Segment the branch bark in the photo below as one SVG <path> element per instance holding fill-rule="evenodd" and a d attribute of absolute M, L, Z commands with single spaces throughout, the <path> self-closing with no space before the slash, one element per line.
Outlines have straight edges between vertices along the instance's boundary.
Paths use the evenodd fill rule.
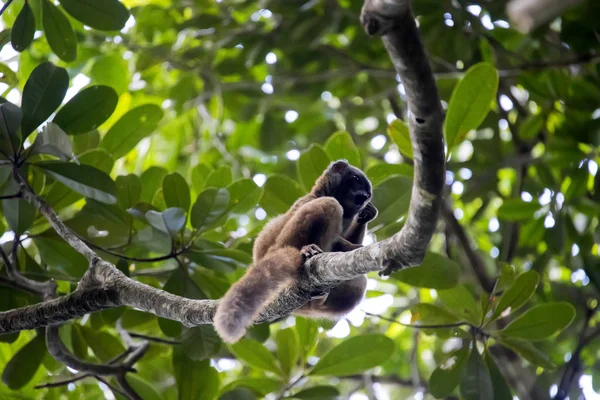
<path fill-rule="evenodd" d="M 340 282 L 375 270 L 384 276 L 400 268 L 419 265 L 435 230 L 442 199 L 445 171 L 445 157 L 442 131 L 443 115 L 434 78 L 407 0 L 366 0 L 361 16 L 361 22 L 369 34 L 381 36 L 390 57 L 406 89 L 409 112 L 409 124 L 413 148 L 415 169 L 411 202 L 406 223 L 398 234 L 381 242 L 347 253 L 325 253 L 312 258 L 307 263 L 296 285 L 283 293 L 255 322 L 273 321 L 288 315 L 311 299 L 311 293 L 322 291 Z M 0 333 L 4 333 L 43 326 L 82 316 L 91 312 L 124 305 L 132 307 L 191 326 L 211 323 L 218 300 L 193 300 L 174 295 L 131 279 L 122 273 L 113 265 L 103 260 L 62 222 L 56 213 L 45 201 L 35 194 L 23 178 L 16 176 L 25 200 L 33 204 L 50 223 L 55 231 L 77 251 L 86 257 L 89 263 L 89 269 L 80 281 L 76 291 L 62 298 L 0 314 Z"/>

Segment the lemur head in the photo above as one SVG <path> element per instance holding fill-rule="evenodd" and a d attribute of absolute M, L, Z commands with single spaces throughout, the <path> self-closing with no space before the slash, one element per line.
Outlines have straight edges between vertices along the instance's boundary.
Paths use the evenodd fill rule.
<path fill-rule="evenodd" d="M 349 217 L 357 214 L 371 198 L 372 194 L 372 187 L 370 182 L 364 173 L 359 169 L 352 166 L 345 160 L 339 160 L 331 163 L 328 167 L 316 182 L 311 192 L 319 197 L 328 196 L 336 198 L 344 210 L 344 216 Z"/>

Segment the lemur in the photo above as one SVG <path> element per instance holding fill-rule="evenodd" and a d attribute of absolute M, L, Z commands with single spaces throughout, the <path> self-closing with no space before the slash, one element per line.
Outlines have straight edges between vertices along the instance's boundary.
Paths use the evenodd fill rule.
<path fill-rule="evenodd" d="M 231 287 L 218 304 L 214 318 L 214 327 L 225 342 L 238 341 L 257 317 L 283 290 L 293 285 L 299 276 L 299 272 L 306 260 L 321 252 L 336 251 L 351 251 L 360 247 L 366 233 L 367 223 L 377 217 L 377 210 L 370 201 L 372 194 L 372 184 L 361 170 L 350 165 L 344 159 L 331 163 L 318 179 L 309 193 L 297 200 L 285 214 L 276 217 L 267 223 L 255 241 L 253 249 L 253 263 L 242 278 Z M 313 299 L 293 313 L 305 317 L 335 319 L 351 311 L 363 298 L 366 288 L 367 278 L 363 275 L 351 280 L 344 281 L 319 298 Z"/>

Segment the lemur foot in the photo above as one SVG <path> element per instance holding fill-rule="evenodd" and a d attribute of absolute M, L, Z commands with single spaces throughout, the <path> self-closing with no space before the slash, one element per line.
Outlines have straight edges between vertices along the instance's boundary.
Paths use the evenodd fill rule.
<path fill-rule="evenodd" d="M 301 250 L 302 257 L 304 262 L 313 257 L 321 253 L 323 253 L 323 251 L 320 247 L 315 244 L 309 244 L 311 245 L 304 246 Z"/>

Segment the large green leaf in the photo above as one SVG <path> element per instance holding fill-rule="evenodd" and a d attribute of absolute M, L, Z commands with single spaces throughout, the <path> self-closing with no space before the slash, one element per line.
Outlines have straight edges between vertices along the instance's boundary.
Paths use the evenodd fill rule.
<path fill-rule="evenodd" d="M 88 263 L 84 256 L 74 250 L 70 245 L 60 238 L 55 236 L 49 237 L 43 237 L 39 236 L 34 239 L 35 244 L 38 249 L 40 256 L 48 266 L 50 270 L 59 271 L 63 272 L 66 276 L 73 277 L 81 277 L 87 271 Z"/>
<path fill-rule="evenodd" d="M 89 165 L 84 164 L 78 165 L 71 163 L 56 161 L 47 161 L 34 164 L 55 179 L 81 195 L 91 198 L 103 203 L 112 204 L 116 204 L 116 187 L 114 181 L 104 172 Z"/>
<path fill-rule="evenodd" d="M 417 322 L 421 325 L 430 325 L 451 324 L 459 322 L 459 318 L 444 309 L 432 304 L 424 303 L 418 303 L 410 308 L 411 316 L 411 323 Z"/>
<path fill-rule="evenodd" d="M 37 370 L 41 364 L 47 352 L 46 349 L 45 339 L 43 335 L 37 335 L 18 351 L 9 361 L 4 368 L 2 376 L 2 380 L 10 389 L 15 390 L 22 388 L 33 378 Z"/>
<path fill-rule="evenodd" d="M 525 304 L 534 294 L 539 281 L 539 274 L 535 271 L 531 270 L 520 275 L 509 289 L 505 291 L 503 295 L 501 296 L 497 306 L 491 318 L 493 320 L 502 314 L 502 312 L 510 307 L 510 312 L 513 313 Z"/>
<path fill-rule="evenodd" d="M 575 309 L 571 304 L 564 302 L 549 303 L 536 305 L 514 320 L 499 333 L 504 337 L 531 340 L 530 341 L 547 339 L 566 328 L 573 320 L 575 316 Z"/>
<path fill-rule="evenodd" d="M 529 341 L 509 338 L 500 338 L 499 342 L 503 345 L 511 349 L 533 364 L 550 370 L 555 370 L 556 366 L 549 358 L 547 354 L 537 348 Z"/>
<path fill-rule="evenodd" d="M 220 379 L 219 374 L 214 368 L 210 366 L 210 360 L 196 361 L 190 359 L 180 352 L 174 354 L 173 359 L 173 366 L 178 392 L 177 400 L 213 400 L 217 395 L 220 384 Z"/>
<path fill-rule="evenodd" d="M 455 146 L 459 144 L 470 130 L 475 129 L 481 124 L 487 115 L 496 96 L 499 80 L 497 71 L 491 64 L 483 63 L 479 63 L 468 69 L 462 79 L 456 86 L 453 91 L 445 118 L 445 136 L 449 151 L 452 151 Z"/>
<path fill-rule="evenodd" d="M 94 130 L 109 118 L 117 107 L 118 97 L 114 89 L 108 86 L 97 85 L 89 87 L 81 91 L 65 104 L 59 111 L 53 120 L 57 124 L 67 133 L 72 135 L 85 133 Z"/>
<path fill-rule="evenodd" d="M 103 0 L 99 2 L 94 0 L 61 0 L 60 3 L 69 14 L 86 25 L 99 30 L 119 30 L 123 28 L 129 17 L 129 13 L 126 7 L 117 0 Z"/>
<path fill-rule="evenodd" d="M 460 266 L 455 262 L 448 258 L 432 252 L 428 252 L 420 266 L 407 268 L 398 271 L 393 275 L 394 279 L 404 282 L 417 287 L 431 288 L 439 290 L 452 288 L 458 284 L 460 273 Z"/>
<path fill-rule="evenodd" d="M 311 371 L 310 375 L 321 375 L 342 376 L 360 373 L 380 365 L 389 359 L 394 352 L 394 342 L 386 336 L 379 334 L 366 334 L 358 336 L 351 337 L 335 347 L 321 358 Z"/>
<path fill-rule="evenodd" d="M 253 209 L 258 203 L 262 197 L 263 189 L 257 185 L 252 179 L 240 179 L 227 186 L 230 196 L 229 212 L 243 214 Z"/>
<path fill-rule="evenodd" d="M 253 391 L 257 396 L 263 397 L 270 393 L 280 390 L 282 384 L 281 380 L 263 377 L 257 378 L 252 378 L 243 378 L 235 380 L 229 383 L 222 388 L 222 392 L 225 393 L 239 387 L 244 387 L 249 389 Z"/>
<path fill-rule="evenodd" d="M 110 129 L 104 137 L 101 143 L 101 147 L 109 151 L 115 160 L 125 155 L 135 147 L 139 141 L 153 132 L 156 128 L 163 115 L 163 111 L 159 106 L 152 104 L 145 104 L 130 110 L 117 121 Z"/>
<path fill-rule="evenodd" d="M 48 0 L 42 0 L 43 8 L 42 16 L 43 28 L 49 45 L 56 55 L 62 60 L 66 62 L 70 62 L 75 60 L 77 56 L 77 39 L 71 25 L 70 21 L 58 7 Z"/>
<path fill-rule="evenodd" d="M 297 182 L 283 175 L 272 175 L 267 180 L 264 186 L 264 192 L 260 202 L 261 207 L 268 213 L 272 215 L 282 214 L 286 212 L 296 200 L 305 194 L 300 187 Z"/>
<path fill-rule="evenodd" d="M 167 207 L 178 207 L 182 209 L 187 213 L 190 207 L 191 202 L 189 186 L 183 176 L 175 172 L 164 177 L 162 184 L 163 194 Z"/>
<path fill-rule="evenodd" d="M 288 377 L 297 364 L 300 354 L 299 338 L 296 332 L 293 328 L 286 328 L 278 332 L 276 336 L 277 350 L 277 355 L 283 371 Z"/>
<path fill-rule="evenodd" d="M 187 358 L 198 361 L 208 359 L 217 353 L 221 347 L 222 342 L 212 325 L 203 325 L 183 330 L 182 338 L 182 348 Z"/>
<path fill-rule="evenodd" d="M 233 177 L 232 171 L 229 166 L 223 165 L 218 168 L 210 173 L 207 178 L 204 187 L 207 188 L 222 188 L 227 186 L 232 183 Z"/>
<path fill-rule="evenodd" d="M 251 366 L 263 370 L 273 372 L 277 374 L 281 374 L 281 371 L 277 364 L 276 360 L 270 352 L 261 344 L 255 341 L 246 339 L 243 339 L 234 344 L 230 345 L 230 348 L 236 357 Z"/>
<path fill-rule="evenodd" d="M 322 386 L 315 386 L 310 388 L 304 389 L 296 393 L 292 396 L 294 399 L 309 400 L 330 400 L 339 399 L 340 393 L 338 389 L 332 386 Z"/>
<path fill-rule="evenodd" d="M 21 145 L 21 138 L 19 134 L 19 129 L 22 119 L 22 111 L 16 106 L 8 102 L 0 104 L 0 154 L 3 154 L 7 158 L 16 159 L 16 153 L 17 155 Z"/>
<path fill-rule="evenodd" d="M 134 207 L 135 205 L 140 199 L 142 188 L 140 179 L 137 175 L 131 174 L 124 176 L 118 176 L 115 180 L 117 200 L 120 207 L 125 210 Z"/>
<path fill-rule="evenodd" d="M 123 58 L 121 54 L 112 52 L 95 58 L 90 70 L 89 75 L 93 83 L 110 86 L 120 95 L 127 91 L 131 80 L 128 64 L 127 60 Z"/>
<path fill-rule="evenodd" d="M 306 150 L 302 152 L 297 162 L 297 170 L 300 181 L 307 191 L 311 190 L 317 179 L 324 171 L 328 166 L 331 160 L 325 150 L 319 145 L 313 144 Z"/>
<path fill-rule="evenodd" d="M 335 133 L 329 137 L 324 146 L 324 148 L 331 160 L 335 160 L 346 159 L 352 166 L 360 167 L 360 153 L 353 140 L 351 135 L 347 132 L 341 131 Z"/>
<path fill-rule="evenodd" d="M 487 366 L 476 347 L 474 347 L 471 352 L 470 356 L 465 367 L 464 373 L 460 381 L 460 387 L 461 399 L 468 400 L 487 400 L 494 399 L 494 394 L 491 376 Z"/>
<path fill-rule="evenodd" d="M 36 208 L 25 200 L 18 198 L 11 199 L 3 199 L 2 203 L 4 214 L 9 226 L 16 235 L 20 235 L 32 226 L 36 216 Z"/>
<path fill-rule="evenodd" d="M 375 164 L 369 167 L 365 171 L 365 173 L 371 182 L 374 187 L 378 186 L 382 182 L 394 175 L 403 175 L 412 178 L 414 174 L 414 170 L 413 166 L 406 164 L 389 164 L 381 163 L 379 164 Z"/>
<path fill-rule="evenodd" d="M 127 374 L 126 379 L 129 384 L 142 399 L 147 400 L 164 400 L 163 396 L 159 393 L 157 389 L 153 387 L 151 383 L 136 374 Z"/>
<path fill-rule="evenodd" d="M 32 11 L 27 1 L 25 2 L 14 23 L 11 32 L 11 44 L 15 51 L 22 52 L 30 45 L 33 40 L 35 31 L 35 19 Z"/>
<path fill-rule="evenodd" d="M 185 252 L 184 255 L 194 262 L 206 268 L 224 273 L 229 273 L 234 271 L 239 268 L 245 268 L 251 263 L 252 257 L 247 253 L 240 250 L 222 247 L 224 248 L 216 248 L 199 250 L 195 248 L 193 248 Z"/>
<path fill-rule="evenodd" d="M 219 400 L 258 400 L 254 394 L 250 389 L 243 387 L 239 387 L 231 391 L 223 393 L 219 396 Z"/>
<path fill-rule="evenodd" d="M 482 311 L 479 303 L 475 299 L 469 290 L 462 284 L 451 289 L 438 291 L 439 300 L 455 315 L 476 326 L 480 325 L 482 321 Z"/>
<path fill-rule="evenodd" d="M 458 385 L 468 360 L 470 350 L 467 344 L 452 354 L 434 370 L 429 380 L 429 392 L 436 398 L 442 398 L 450 395 Z"/>
<path fill-rule="evenodd" d="M 518 221 L 533 218 L 535 212 L 541 208 L 537 201 L 528 202 L 515 198 L 510 199 L 504 199 L 502 206 L 498 210 L 498 218 L 508 221 Z"/>
<path fill-rule="evenodd" d="M 52 122 L 49 122 L 43 126 L 36 138 L 33 145 L 26 150 L 28 155 L 41 154 L 50 154 L 64 161 L 70 161 L 73 157 L 73 146 L 70 138 L 59 126 Z"/>
<path fill-rule="evenodd" d="M 507 383 L 505 379 L 494 360 L 491 352 L 487 351 L 484 354 L 484 359 L 488 369 L 491 378 L 493 389 L 493 400 L 512 400 L 513 398 L 510 388 Z"/>
<path fill-rule="evenodd" d="M 26 137 L 52 114 L 56 110 L 63 100 L 69 85 L 69 78 L 66 70 L 49 62 L 38 65 L 32 72 L 27 81 L 23 90 L 22 107 L 23 115 L 22 130 L 24 139 Z M 44 0 L 44 4 L 48 3 L 48 0 Z"/>
<path fill-rule="evenodd" d="M 379 211 L 379 213 L 373 224 L 388 224 L 396 221 L 404 215 L 408 210 L 411 198 L 412 180 L 405 176 L 400 176 L 396 175 L 389 178 L 378 185 L 373 191 L 373 203 Z"/>
<path fill-rule="evenodd" d="M 167 233 L 173 237 L 174 239 L 185 225 L 186 221 L 186 212 L 182 209 L 177 207 L 167 208 L 164 212 L 159 212 L 152 210 L 146 212 L 145 217 L 149 224 L 160 231 Z"/>
<path fill-rule="evenodd" d="M 230 196 L 228 190 L 223 188 L 219 189 L 213 188 L 208 188 L 199 194 L 192 208 L 190 219 L 193 227 L 197 229 L 204 229 L 209 227 L 221 218 L 226 213 L 230 200 Z"/>
<path fill-rule="evenodd" d="M 411 159 L 413 158 L 412 144 L 408 125 L 403 121 L 399 119 L 396 119 L 389 125 L 388 130 L 388 134 L 396 145 L 397 145 L 398 149 L 402 155 Z"/>

